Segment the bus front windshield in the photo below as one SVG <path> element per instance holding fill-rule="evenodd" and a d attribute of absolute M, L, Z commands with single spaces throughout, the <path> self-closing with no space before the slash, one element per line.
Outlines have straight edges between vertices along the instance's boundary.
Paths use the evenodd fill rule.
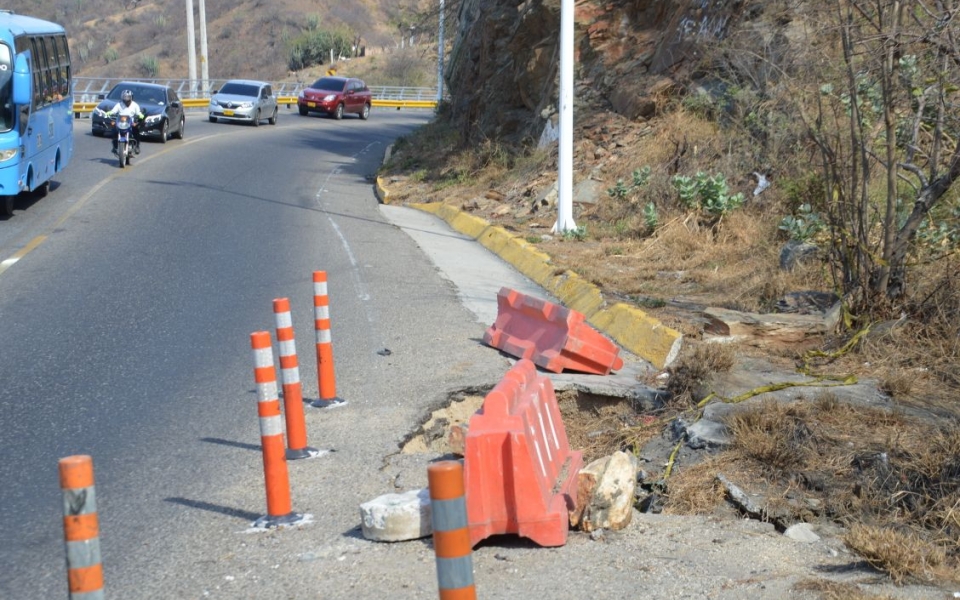
<path fill-rule="evenodd" d="M 8 131 L 13 128 L 14 120 L 14 107 L 12 99 L 12 80 L 13 70 L 12 55 L 10 47 L 6 44 L 0 43 L 0 131 Z"/>

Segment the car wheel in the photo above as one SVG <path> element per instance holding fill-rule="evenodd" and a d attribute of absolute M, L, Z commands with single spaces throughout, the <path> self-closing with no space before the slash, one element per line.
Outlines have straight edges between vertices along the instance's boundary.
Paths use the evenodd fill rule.
<path fill-rule="evenodd" d="M 15 196 L 11 195 L 5 195 L 2 199 L 2 203 L 0 203 L 0 214 L 3 214 L 5 216 L 12 216 L 14 211 Z"/>
<path fill-rule="evenodd" d="M 91 131 L 91 132 L 94 137 L 103 137 L 104 133 L 100 131 L 94 130 Z"/>
<path fill-rule="evenodd" d="M 333 118 L 337 120 L 341 120 L 343 116 L 344 108 L 342 103 L 338 104 L 333 114 Z"/>
<path fill-rule="evenodd" d="M 299 106 L 298 109 L 300 115 L 303 116 L 307 116 L 308 112 L 307 108 L 303 107 L 304 106 Z"/>
<path fill-rule="evenodd" d="M 272 117 L 270 117 L 269 121 L 268 121 L 270 125 L 275 125 L 277 122 L 278 108 L 275 108 Z"/>
<path fill-rule="evenodd" d="M 367 120 L 369 116 L 370 110 L 370 105 L 368 104 L 364 104 L 363 108 L 359 116 L 361 120 Z"/>
<path fill-rule="evenodd" d="M 215 123 L 218 121 L 217 117 L 211 116 L 210 115 L 209 120 L 211 123 Z"/>
<path fill-rule="evenodd" d="M 181 116 L 180 120 L 179 127 L 175 136 L 178 139 L 184 139 L 185 125 L 185 117 Z"/>
<path fill-rule="evenodd" d="M 169 131 L 168 122 L 164 119 L 161 124 L 160 131 L 159 130 L 160 143 L 166 143 L 167 141 Z"/>
<path fill-rule="evenodd" d="M 257 127 L 260 125 L 260 121 L 261 117 L 259 109 L 258 109 L 254 115 L 254 117 L 252 123 L 253 127 Z"/>

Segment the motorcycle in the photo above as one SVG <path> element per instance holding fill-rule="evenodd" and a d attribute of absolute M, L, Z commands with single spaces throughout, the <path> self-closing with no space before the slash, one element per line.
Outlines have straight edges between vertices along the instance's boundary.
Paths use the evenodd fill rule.
<path fill-rule="evenodd" d="M 110 123 L 114 130 L 116 137 L 116 153 L 118 157 L 120 169 L 131 164 L 131 158 L 135 155 L 139 154 L 139 142 L 133 133 L 134 128 L 138 125 L 133 117 L 126 115 L 120 115 L 113 119 Z"/>

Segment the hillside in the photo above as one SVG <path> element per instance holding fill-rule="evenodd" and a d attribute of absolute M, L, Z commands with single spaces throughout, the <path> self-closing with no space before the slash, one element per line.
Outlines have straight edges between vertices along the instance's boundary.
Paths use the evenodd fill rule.
<path fill-rule="evenodd" d="M 289 68 L 291 45 L 306 32 L 323 30 L 357 41 L 366 55 L 394 54 L 413 40 L 421 55 L 432 44 L 434 55 L 436 43 L 436 15 L 430 15 L 429 4 L 415 0 L 400 3 L 383 0 L 364 0 L 349 3 L 301 0 L 243 0 L 239 2 L 206 0 L 206 13 L 210 78 L 252 77 L 276 81 L 296 79 L 298 74 Z M 76 76 L 188 78 L 185 3 L 181 0 L 11 0 L 4 5 L 13 11 L 59 22 L 67 27 Z M 199 66 L 199 17 L 195 14 L 194 20 L 197 30 L 197 58 Z M 401 32 L 408 34 L 401 41 Z"/>
<path fill-rule="evenodd" d="M 661 387 L 671 398 L 655 411 L 613 416 L 594 406 L 580 438 L 594 456 L 624 449 L 644 459 L 644 490 L 636 505 L 641 511 L 734 516 L 841 526 L 848 548 L 896 581 L 953 583 L 959 580 L 960 443 L 960 199 L 955 182 L 960 176 L 960 75 L 955 40 L 960 32 L 951 12 L 921 11 L 918 4 L 895 2 L 685 2 L 666 0 L 582 0 L 576 3 L 573 231 L 557 232 L 557 145 L 545 134 L 556 124 L 559 0 L 463 0 L 457 37 L 446 70 L 451 97 L 434 123 L 397 144 L 380 174 L 392 203 L 444 203 L 501 228 L 546 257 L 558 282 L 576 275 L 600 289 L 605 306 L 626 302 L 685 335 L 680 359 L 647 385 Z M 854 406 L 827 388 L 869 380 L 890 408 Z M 718 448 L 695 438 L 691 429 L 709 411 L 728 415 L 716 424 L 730 435 Z M 731 473 L 766 506 L 751 514 L 718 479 L 717 473 Z M 877 598 L 854 587 L 819 590 L 824 598 Z M 770 392 L 779 376 L 805 379 L 776 398 Z M 814 302 L 798 306 L 797 298 L 823 298 L 834 307 L 835 322 Z M 806 318 L 822 328 L 817 332 L 769 324 L 798 322 Z"/>

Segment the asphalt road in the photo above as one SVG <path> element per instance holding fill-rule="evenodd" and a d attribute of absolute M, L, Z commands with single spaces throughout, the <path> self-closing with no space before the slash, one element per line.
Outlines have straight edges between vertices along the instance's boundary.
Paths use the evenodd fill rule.
<path fill-rule="evenodd" d="M 0 566 L 0 599 L 43 600 L 67 597 L 57 459 L 74 453 L 91 454 L 94 459 L 107 599 L 332 599 L 437 598 L 436 572 L 430 539 L 394 544 L 369 543 L 359 532 L 359 504 L 385 493 L 424 487 L 430 454 L 398 454 L 399 445 L 433 409 L 455 392 L 493 385 L 511 364 L 478 340 L 495 313 L 495 291 L 503 284 L 536 294 L 514 271 L 429 215 L 376 204 L 370 180 L 389 142 L 429 119 L 429 112 L 375 111 L 369 121 L 304 118 L 282 112 L 277 126 L 210 125 L 197 114 L 188 119 L 187 140 L 148 144 L 132 169 L 117 169 L 104 139 L 90 137 L 86 120 L 78 122 L 74 160 L 47 198 L 21 200 L 13 218 L 0 222 Z M 636 514 L 629 528 L 595 537 L 572 531 L 565 547 L 544 549 L 510 535 L 483 541 L 472 553 L 479 598 L 619 599 L 624 598 L 818 598 L 794 587 L 800 581 L 828 578 L 897 598 L 948 598 L 951 590 L 891 586 L 846 551 L 835 532 L 822 531 L 819 543 L 796 543 L 757 521 Z M 250 340 L 252 331 L 273 329 L 272 298 L 290 297 L 306 397 L 317 397 L 311 275 L 316 269 L 328 272 L 338 394 L 349 403 L 339 409 L 306 411 L 310 445 L 335 451 L 313 460 L 288 462 L 294 511 L 311 514 L 314 522 L 299 529 L 251 533 L 250 523 L 266 512 Z"/>
<path fill-rule="evenodd" d="M 307 393 L 316 395 L 316 374 L 307 353 L 313 349 L 311 272 L 328 271 L 341 394 L 360 405 L 371 374 L 389 362 L 376 351 L 416 346 L 411 332 L 436 325 L 430 315 L 457 308 L 452 290 L 417 252 L 414 243 L 379 215 L 370 180 L 389 142 L 429 119 L 428 111 L 387 111 L 366 122 L 349 118 L 339 121 L 282 114 L 277 126 L 254 128 L 189 119 L 186 140 L 147 144 L 133 168 L 118 170 L 105 139 L 91 137 L 86 121 L 77 121 L 75 157 L 47 199 L 20 201 L 14 217 L 0 224 L 0 260 L 7 260 L 0 276 L 0 457 L 2 525 L 0 598 L 49 598 L 63 596 L 65 577 L 57 470 L 57 458 L 78 452 L 94 456 L 107 578 L 128 599 L 150 572 L 158 547 L 188 544 L 189 522 L 209 504 L 210 492 L 239 481 L 231 457 L 242 456 L 256 472 L 259 446 L 249 333 L 273 327 L 272 298 L 291 297 Z M 247 518 L 263 505 L 238 506 L 225 502 L 221 511 Z"/>

